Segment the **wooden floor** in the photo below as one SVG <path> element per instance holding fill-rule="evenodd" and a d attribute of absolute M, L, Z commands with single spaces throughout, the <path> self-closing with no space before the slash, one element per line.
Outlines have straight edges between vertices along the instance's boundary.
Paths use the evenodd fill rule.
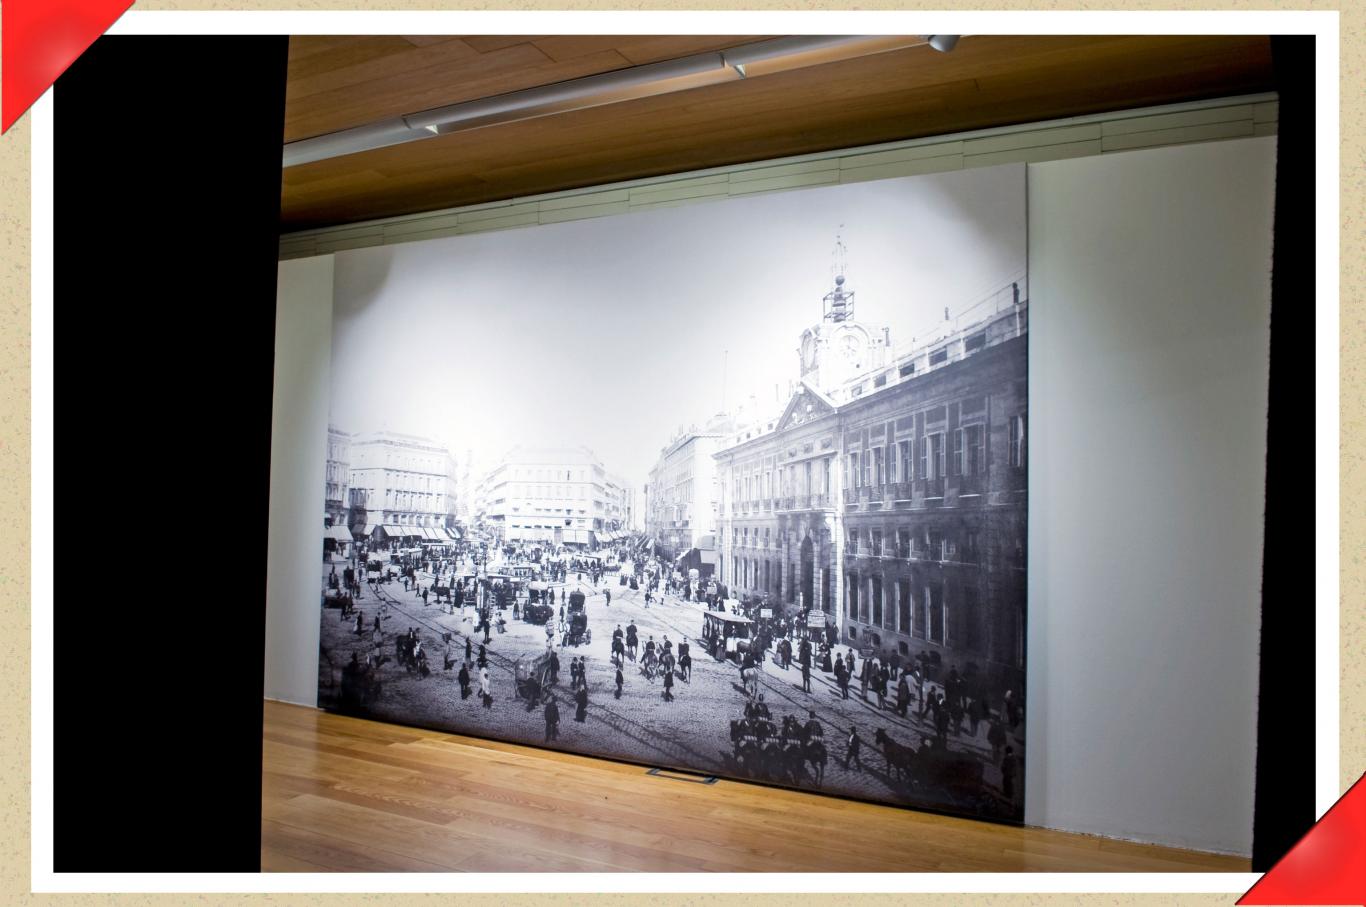
<path fill-rule="evenodd" d="M 265 703 L 262 851 L 263 871 L 462 871 L 485 872 L 564 871 L 771 871 L 794 872 L 1081 871 L 1100 872 L 1249 871 L 1247 860 L 1031 828 L 1016 828 L 726 780 L 709 785 L 650 776 L 639 766 L 338 716 L 303 707 Z"/>

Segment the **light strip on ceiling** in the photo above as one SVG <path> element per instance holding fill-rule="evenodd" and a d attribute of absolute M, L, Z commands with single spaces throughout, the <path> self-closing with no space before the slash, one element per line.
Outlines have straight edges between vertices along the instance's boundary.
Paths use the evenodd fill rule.
<path fill-rule="evenodd" d="M 732 48 L 634 67 L 435 108 L 285 144 L 283 152 L 284 168 L 462 131 L 653 96 L 920 45 L 948 36 L 788 36 Z"/>

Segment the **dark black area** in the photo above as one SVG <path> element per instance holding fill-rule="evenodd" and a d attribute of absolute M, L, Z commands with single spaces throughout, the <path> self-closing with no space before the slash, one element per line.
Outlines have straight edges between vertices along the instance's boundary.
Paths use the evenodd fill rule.
<path fill-rule="evenodd" d="M 55 553 L 55 772 L 54 861 L 56 871 L 258 871 L 259 865 L 261 740 L 267 530 L 278 230 L 287 48 L 286 37 L 117 37 L 101 37 L 55 84 L 55 512 L 65 515 L 34 544 L 51 544 Z"/>
<path fill-rule="evenodd" d="M 1315 651 L 1314 586 L 1304 561 L 1284 558 L 1286 550 L 1315 551 L 1313 428 L 1304 421 L 1305 406 L 1314 399 L 1315 281 L 1315 189 L 1314 38 L 1309 36 L 1272 37 L 1272 49 L 1279 101 L 1273 256 L 1267 468 L 1258 721 L 1252 869 L 1265 872 L 1299 840 L 1314 823 L 1315 744 L 1312 730 Z M 1308 719 L 1308 726 L 1294 731 L 1289 723 Z"/>

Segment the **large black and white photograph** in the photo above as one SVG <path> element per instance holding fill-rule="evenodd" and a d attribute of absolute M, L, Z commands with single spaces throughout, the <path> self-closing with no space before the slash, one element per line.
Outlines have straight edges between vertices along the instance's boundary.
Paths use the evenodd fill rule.
<path fill-rule="evenodd" d="M 1025 688 L 1028 273 L 1025 165 L 1013 165 L 737 196 L 678 206 L 336 253 L 330 407 L 322 537 L 319 705 L 348 714 L 696 772 L 1018 823 L 1023 817 L 1027 697 Z"/>

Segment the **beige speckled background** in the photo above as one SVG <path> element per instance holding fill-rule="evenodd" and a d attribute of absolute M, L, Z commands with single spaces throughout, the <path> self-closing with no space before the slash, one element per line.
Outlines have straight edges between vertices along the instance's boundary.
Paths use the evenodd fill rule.
<path fill-rule="evenodd" d="M 543 10 L 611 9 L 706 10 L 856 9 L 867 10 L 1019 9 L 1232 10 L 1340 10 L 1341 54 L 1341 385 L 1341 785 L 1344 790 L 1366 770 L 1366 556 L 1366 327 L 1366 246 L 1361 225 L 1366 224 L 1366 109 L 1361 88 L 1366 67 L 1366 0 L 1339 2 L 1244 0 L 1138 0 L 1124 3 L 1077 0 L 997 0 L 993 2 L 955 2 L 951 0 L 864 0 L 860 2 L 745 0 L 730 3 L 669 0 L 615 4 L 592 0 L 522 0 L 503 4 L 333 0 L 137 0 L 138 10 L 354 10 L 358 9 Z M 0 509 L 10 516 L 0 527 L 0 549 L 8 554 L 0 565 L 0 800 L 0 902 L 213 904 L 265 899 L 275 903 L 357 904 L 390 901 L 436 903 L 438 896 L 324 895 L 189 896 L 177 895 L 29 895 L 29 792 L 30 588 L 28 580 L 30 493 L 30 132 L 26 115 L 0 139 L 0 390 Z M 1163 895 L 996 895 L 818 896 L 823 905 L 913 903 L 948 907 L 969 901 L 1000 906 L 1085 903 L 1098 905 L 1233 904 L 1235 895 Z M 462 900 L 479 904 L 580 903 L 636 904 L 642 896 L 466 896 Z M 730 898 L 720 895 L 650 896 L 651 903 L 702 907 Z M 792 896 L 745 896 L 752 903 L 791 904 Z"/>

